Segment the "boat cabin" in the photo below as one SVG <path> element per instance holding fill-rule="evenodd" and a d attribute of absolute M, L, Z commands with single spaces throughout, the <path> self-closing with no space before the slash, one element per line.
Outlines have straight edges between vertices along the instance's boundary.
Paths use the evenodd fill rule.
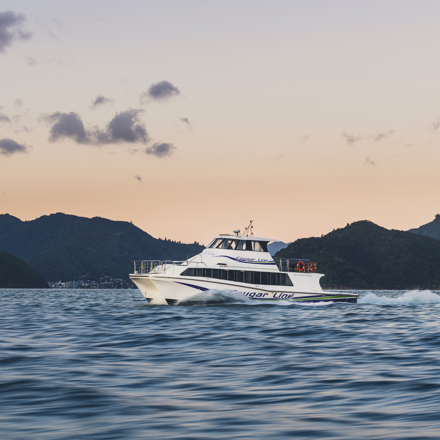
<path fill-rule="evenodd" d="M 268 252 L 267 245 L 270 242 L 274 240 L 252 237 L 223 236 L 222 236 L 217 236 L 207 247 L 207 249 L 223 249 L 241 251 Z"/>

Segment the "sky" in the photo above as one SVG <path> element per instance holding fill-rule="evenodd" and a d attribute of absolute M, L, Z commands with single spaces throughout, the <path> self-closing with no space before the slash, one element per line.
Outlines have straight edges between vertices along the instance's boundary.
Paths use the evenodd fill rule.
<path fill-rule="evenodd" d="M 302 237 L 319 236 L 358 220 L 369 220 L 389 229 L 407 230 L 431 222 L 439 211 L 440 165 L 440 2 L 436 0 L 269 0 L 163 0 L 159 1 L 137 0 L 0 0 L 0 211 L 27 221 L 56 212 L 132 222 L 155 237 L 207 244 L 216 234 L 244 228 L 253 217 L 255 235 L 291 242 Z"/>

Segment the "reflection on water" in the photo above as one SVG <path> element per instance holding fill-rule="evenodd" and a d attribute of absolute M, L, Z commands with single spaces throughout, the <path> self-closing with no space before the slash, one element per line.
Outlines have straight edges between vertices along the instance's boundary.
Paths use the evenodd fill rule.
<path fill-rule="evenodd" d="M 0 412 L 2 437 L 15 439 L 145 439 L 267 438 L 330 439 L 438 439 L 440 426 L 440 297 L 438 292 L 424 291 L 398 292 L 362 291 L 358 304 L 322 304 L 260 303 L 239 297 L 233 292 L 204 292 L 188 305 L 176 307 L 149 306 L 137 290 L 4 290 L 0 291 L 1 312 L 0 325 Z"/>

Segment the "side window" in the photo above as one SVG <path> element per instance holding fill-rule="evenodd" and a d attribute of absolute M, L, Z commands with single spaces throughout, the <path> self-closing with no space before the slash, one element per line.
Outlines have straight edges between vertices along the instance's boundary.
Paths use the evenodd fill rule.
<path fill-rule="evenodd" d="M 253 283 L 256 284 L 261 284 L 261 273 L 259 272 L 253 272 Z"/>
<path fill-rule="evenodd" d="M 261 245 L 260 242 L 252 242 L 253 246 L 253 250 L 257 252 L 264 252 L 264 250 Z"/>
<path fill-rule="evenodd" d="M 250 284 L 252 284 L 252 272 L 248 271 L 247 271 L 243 274 L 245 275 L 244 282 Z"/>
<path fill-rule="evenodd" d="M 182 276 L 194 276 L 194 268 L 188 268 L 182 272 L 181 275 Z"/>
<path fill-rule="evenodd" d="M 267 246 L 267 242 L 261 241 L 259 243 L 261 248 L 263 252 L 268 252 Z"/>
<path fill-rule="evenodd" d="M 219 238 L 215 238 L 217 239 L 214 239 L 208 247 L 209 248 L 214 248 L 216 244 L 217 244 L 220 239 Z"/>
<path fill-rule="evenodd" d="M 250 251 L 254 250 L 252 248 L 252 242 L 248 240 L 246 240 L 246 251 Z"/>
<path fill-rule="evenodd" d="M 244 278 L 244 272 L 242 271 L 236 271 L 236 281 L 239 282 L 243 282 Z"/>
<path fill-rule="evenodd" d="M 215 243 L 214 247 L 218 249 L 221 248 L 224 240 L 222 239 L 217 239 L 219 240 Z"/>
<path fill-rule="evenodd" d="M 220 278 L 219 271 L 219 269 L 213 269 L 212 272 L 213 272 L 212 275 L 213 278 L 218 279 Z"/>
<path fill-rule="evenodd" d="M 238 250 L 246 250 L 246 242 L 245 240 L 241 240 L 239 241 L 238 241 L 235 249 Z"/>
<path fill-rule="evenodd" d="M 231 242 L 231 240 L 223 239 L 223 240 L 220 246 L 218 246 L 222 249 L 226 249 L 230 248 Z"/>
<path fill-rule="evenodd" d="M 228 272 L 228 280 L 231 281 L 235 281 L 235 270 L 230 270 L 226 271 Z"/>

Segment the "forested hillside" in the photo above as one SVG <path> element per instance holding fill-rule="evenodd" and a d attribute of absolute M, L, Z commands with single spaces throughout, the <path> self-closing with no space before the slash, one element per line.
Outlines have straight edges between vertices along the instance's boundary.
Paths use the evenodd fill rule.
<path fill-rule="evenodd" d="M 4 252 L 0 252 L 0 288 L 47 288 L 48 284 L 44 278 L 22 260 L 11 253 Z"/>
<path fill-rule="evenodd" d="M 64 281 L 82 278 L 95 280 L 104 275 L 126 279 L 132 270 L 132 260 L 143 259 L 160 259 L 183 260 L 200 252 L 204 248 L 197 243 L 185 244 L 168 240 L 156 239 L 129 222 L 115 221 L 97 217 L 87 218 L 57 213 L 30 221 L 24 221 L 9 215 L 0 215 L 0 251 L 11 252 L 22 259 L 49 281 L 60 280 Z"/>
<path fill-rule="evenodd" d="M 440 289 L 440 241 L 433 238 L 402 231 L 388 230 L 368 221 L 360 221 L 334 231 L 320 238 L 307 238 L 298 240 L 276 254 L 277 257 L 303 258 L 318 262 L 318 272 L 326 274 L 321 281 L 321 286 L 329 288 L 388 289 Z"/>
<path fill-rule="evenodd" d="M 437 214 L 434 220 L 431 222 L 414 229 L 408 231 L 413 233 L 427 236 L 440 240 L 440 215 L 438 214 Z"/>

